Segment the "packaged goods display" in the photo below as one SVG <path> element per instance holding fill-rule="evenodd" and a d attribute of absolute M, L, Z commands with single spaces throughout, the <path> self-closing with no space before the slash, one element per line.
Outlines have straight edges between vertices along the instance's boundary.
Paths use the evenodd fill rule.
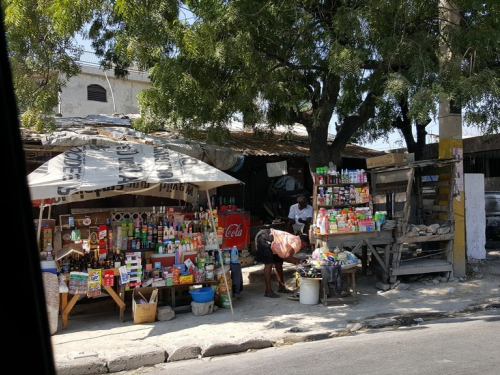
<path fill-rule="evenodd" d="M 239 262 L 239 252 L 237 246 L 223 247 L 223 237 L 227 231 L 233 240 L 236 235 L 242 235 L 244 223 L 238 224 L 231 221 L 228 225 L 232 231 L 217 226 L 219 214 L 228 215 L 227 207 L 236 209 L 233 197 L 228 202 L 231 206 L 219 206 L 227 211 L 197 209 L 193 212 L 180 212 L 168 207 L 154 208 L 152 212 L 127 213 L 120 216 L 120 221 L 110 211 L 79 214 L 61 215 L 59 220 L 62 233 L 62 249 L 80 247 L 82 251 L 76 252 L 68 251 L 66 256 L 56 259 L 61 263 L 60 272 L 86 274 L 93 270 L 114 270 L 114 276 L 119 276 L 118 281 L 126 290 L 139 287 L 155 287 L 216 282 L 215 273 L 220 266 Z M 40 253 L 44 259 L 51 256 L 49 241 L 49 250 Z M 236 215 L 238 211 L 228 211 Z"/>
<path fill-rule="evenodd" d="M 329 234 L 353 232 L 360 232 L 381 230 L 381 224 L 385 219 L 385 212 L 374 213 L 372 209 L 372 199 L 369 186 L 367 173 L 362 169 L 337 171 L 333 164 L 328 167 L 317 167 L 314 176 L 315 181 L 313 199 L 313 205 L 315 209 L 315 215 L 312 230 L 317 234 Z"/>

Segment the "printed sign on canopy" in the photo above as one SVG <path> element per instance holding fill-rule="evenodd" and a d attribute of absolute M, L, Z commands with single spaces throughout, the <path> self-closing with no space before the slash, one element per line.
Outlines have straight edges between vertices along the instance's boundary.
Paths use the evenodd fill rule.
<path fill-rule="evenodd" d="M 112 146 L 103 146 L 87 145 L 69 150 L 49 160 L 28 176 L 28 182 L 32 200 L 51 199 L 54 205 L 126 194 L 145 195 L 177 199 L 192 203 L 196 201 L 199 190 L 208 190 L 228 184 L 241 184 L 239 180 L 197 159 L 165 147 L 131 143 Z"/>

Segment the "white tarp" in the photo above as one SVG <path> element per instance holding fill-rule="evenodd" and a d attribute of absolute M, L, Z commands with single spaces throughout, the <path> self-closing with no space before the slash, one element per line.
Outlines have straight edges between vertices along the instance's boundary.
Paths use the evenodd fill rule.
<path fill-rule="evenodd" d="M 197 200 L 198 190 L 208 190 L 230 184 L 241 184 L 239 180 L 197 159 L 166 147 L 130 143 L 123 145 L 102 146 L 88 145 L 74 148 L 56 156 L 28 175 L 28 182 L 32 200 L 50 200 L 53 205 L 108 197 L 124 194 L 148 195 L 182 200 L 193 203 Z"/>

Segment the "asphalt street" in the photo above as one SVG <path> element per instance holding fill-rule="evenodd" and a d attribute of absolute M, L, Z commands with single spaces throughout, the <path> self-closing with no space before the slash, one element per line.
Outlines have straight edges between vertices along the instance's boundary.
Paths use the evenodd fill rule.
<path fill-rule="evenodd" d="M 458 317 L 478 311 L 498 310 L 500 306 L 500 256 L 496 256 L 473 266 L 475 271 L 462 280 L 454 279 L 446 281 L 441 278 L 425 277 L 409 282 L 401 282 L 390 290 L 383 291 L 375 287 L 378 278 L 374 275 L 361 275 L 361 269 L 357 269 L 357 304 L 304 304 L 299 301 L 288 299 L 286 293 L 275 299 L 264 297 L 263 265 L 256 265 L 242 268 L 244 285 L 240 294 L 234 296 L 232 301 L 233 309 L 220 308 L 207 315 L 195 315 L 191 312 L 177 313 L 172 320 L 140 324 L 134 324 L 131 308 L 127 303 L 124 322 L 120 322 L 114 304 L 106 301 L 76 307 L 69 318 L 67 329 L 59 328 L 51 338 L 58 375 L 69 374 L 74 375 L 112 373 L 185 360 L 210 357 L 298 343 L 352 335 L 359 331 L 396 327 L 409 327 L 447 317 Z M 295 267 L 291 265 L 284 268 L 288 286 L 293 288 Z M 491 252 L 500 255 L 498 251 Z"/>

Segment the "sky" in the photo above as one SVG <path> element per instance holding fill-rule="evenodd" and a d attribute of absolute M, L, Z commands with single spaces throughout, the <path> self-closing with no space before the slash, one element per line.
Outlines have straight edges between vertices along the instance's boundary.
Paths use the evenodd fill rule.
<path fill-rule="evenodd" d="M 406 143 L 401 135 L 397 132 L 393 132 L 389 137 L 389 142 L 382 140 L 367 144 L 358 144 L 361 146 L 375 150 L 380 151 L 384 151 L 401 148 L 406 148 Z M 438 121 L 433 121 L 426 127 L 427 135 L 426 140 L 426 144 L 434 143 L 439 142 L 439 125 Z M 462 129 L 462 138 L 474 137 L 483 135 L 478 129 L 466 127 L 464 126 Z M 414 134 L 415 140 L 417 136 Z"/>

